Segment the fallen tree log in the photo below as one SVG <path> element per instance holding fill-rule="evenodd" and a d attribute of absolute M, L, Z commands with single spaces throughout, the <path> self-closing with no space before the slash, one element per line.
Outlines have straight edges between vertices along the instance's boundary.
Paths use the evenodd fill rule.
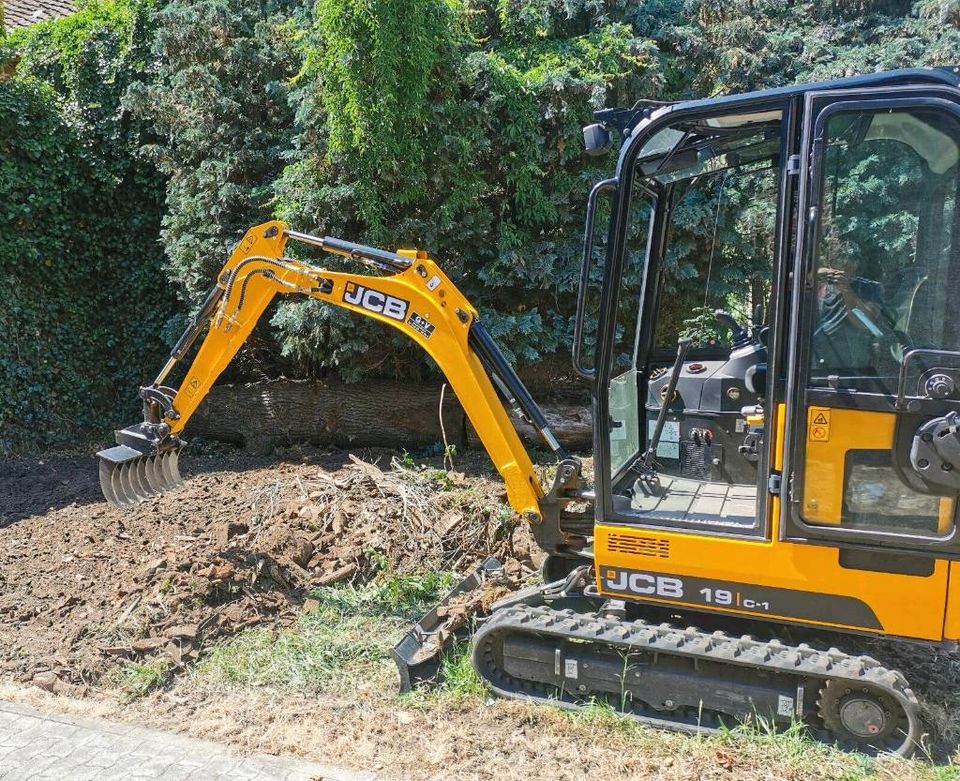
<path fill-rule="evenodd" d="M 591 410 L 587 405 L 565 404 L 542 404 L 541 407 L 552 431 L 562 445 L 572 451 L 582 451 L 591 450 L 593 446 L 593 431 Z M 530 424 L 522 420 L 518 414 L 510 409 L 510 416 L 525 446 L 548 451 L 548 446 L 539 432 Z M 481 447 L 480 439 L 471 425 L 467 422 L 467 445 L 474 447 Z"/>
<path fill-rule="evenodd" d="M 350 385 L 333 382 L 278 379 L 273 381 L 214 386 L 190 423 L 186 435 L 199 434 L 209 439 L 237 444 L 256 453 L 268 453 L 273 447 L 305 443 L 343 447 L 426 447 L 443 439 L 439 421 L 440 386 L 412 385 L 386 381 L 368 381 Z M 463 446 L 465 439 L 465 415 L 449 388 L 444 395 L 444 425 L 449 443 Z"/>
<path fill-rule="evenodd" d="M 256 453 L 266 453 L 275 447 L 306 443 L 342 447 L 404 447 L 410 449 L 428 447 L 444 441 L 439 416 L 441 384 L 414 384 L 377 380 L 351 384 L 328 381 L 278 379 L 264 382 L 219 385 L 213 388 L 188 425 L 186 436 L 200 435 L 208 439 L 236 444 Z M 586 450 L 592 448 L 592 430 L 590 409 L 581 405 L 564 403 L 544 406 L 544 413 L 561 443 L 571 450 Z M 479 447 L 480 442 L 449 386 L 443 395 L 443 422 L 447 443 L 461 447 L 467 445 Z M 537 431 L 511 413 L 521 438 L 528 447 L 545 448 L 545 444 Z"/>

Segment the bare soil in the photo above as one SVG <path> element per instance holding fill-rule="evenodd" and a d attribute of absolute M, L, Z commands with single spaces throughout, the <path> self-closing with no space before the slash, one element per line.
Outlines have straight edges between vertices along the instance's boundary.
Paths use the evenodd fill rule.
<path fill-rule="evenodd" d="M 488 554 L 507 559 L 519 579 L 532 574 L 538 562 L 525 529 L 505 508 L 501 486 L 481 453 L 457 458 L 456 469 L 416 468 L 391 453 L 306 450 L 258 458 L 231 451 L 191 456 L 183 466 L 187 484 L 130 510 L 112 510 L 101 499 L 92 456 L 0 461 L 0 697 L 30 700 L 45 707 L 135 721 L 233 743 L 250 751 L 283 752 L 380 772 L 385 779 L 602 778 L 607 779 L 952 778 L 960 731 L 960 660 L 942 650 L 898 643 L 864 642 L 863 651 L 901 667 L 923 703 L 930 733 L 930 761 L 862 760 L 829 749 L 782 739 L 701 739 L 649 730 L 627 729 L 606 718 L 574 718 L 553 709 L 485 699 L 482 695 L 399 698 L 381 685 L 390 662 L 379 674 L 334 692 L 302 692 L 229 684 L 192 673 L 212 649 L 257 627 L 281 633 L 307 612 L 317 587 L 350 582 L 361 584 L 388 571 L 403 575 L 428 569 L 466 571 Z M 112 674 L 127 665 L 161 662 L 176 674 L 160 689 L 132 702 L 118 696 Z"/>
<path fill-rule="evenodd" d="M 300 614 L 313 588 L 347 581 L 364 582 L 384 570 L 399 575 L 430 570 L 468 571 L 488 554 L 511 560 L 514 571 L 534 572 L 528 536 L 502 503 L 500 486 L 483 473 L 487 467 L 476 458 L 461 464 L 475 474 L 390 463 L 393 453 L 366 452 L 366 461 L 339 451 L 311 451 L 292 460 L 260 459 L 232 453 L 190 459 L 187 466 L 195 471 L 181 488 L 128 509 L 112 509 L 101 499 L 93 458 L 60 458 L 0 463 L 0 671 L 20 682 L 30 682 L 61 693 L 79 693 L 80 687 L 94 685 L 120 661 L 142 662 L 161 656 L 177 667 L 198 659 L 200 648 L 251 626 L 286 626 Z"/>

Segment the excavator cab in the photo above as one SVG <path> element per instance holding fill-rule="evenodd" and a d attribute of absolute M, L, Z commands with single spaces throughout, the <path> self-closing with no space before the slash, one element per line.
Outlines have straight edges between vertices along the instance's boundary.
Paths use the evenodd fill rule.
<path fill-rule="evenodd" d="M 590 218 L 603 194 L 612 193 L 594 363 L 584 367 L 582 343 L 574 345 L 575 367 L 592 382 L 598 423 L 595 433 L 596 524 L 593 549 L 599 592 L 650 601 L 936 641 L 960 638 L 960 603 L 950 582 L 959 582 L 956 506 L 960 460 L 960 323 L 951 310 L 960 288 L 960 215 L 957 211 L 960 107 L 956 68 L 906 71 L 617 113 L 623 135 L 616 176 L 591 193 Z M 583 281 L 594 261 L 594 225 L 588 225 Z"/>
<path fill-rule="evenodd" d="M 660 130 L 640 154 L 633 177 L 642 189 L 631 209 L 626 276 L 637 280 L 636 291 L 622 285 L 617 311 L 619 333 L 608 356 L 612 364 L 607 396 L 610 407 L 608 470 L 613 508 L 620 514 L 676 525 L 721 529 L 732 534 L 747 534 L 756 529 L 760 461 L 765 417 L 767 347 L 773 275 L 773 237 L 781 127 L 777 112 L 767 111 L 684 122 Z M 640 315 L 640 294 L 645 280 L 647 299 Z M 657 246 L 652 245 L 653 231 L 658 230 Z M 700 217 L 687 228 L 692 215 Z"/>
<path fill-rule="evenodd" d="M 595 419 L 592 589 L 622 615 L 712 621 L 722 614 L 725 626 L 793 625 L 955 644 L 960 637 L 960 537 L 957 532 L 960 455 L 960 320 L 953 315 L 960 270 L 960 98 L 958 68 L 898 71 L 714 99 L 606 110 L 584 134 L 588 151 L 603 153 L 616 131 L 622 136 L 615 176 L 596 185 L 589 198 L 573 356 L 575 369 L 592 384 Z M 781 695 L 780 714 L 816 712 L 821 726 L 854 744 L 902 751 L 916 737 L 915 706 L 887 689 L 853 679 Z M 592 360 L 586 360 L 587 300 L 591 291 L 600 294 Z M 677 715 L 684 706 L 673 696 L 653 707 Z M 595 224 L 601 199 L 609 199 L 606 231 Z"/>

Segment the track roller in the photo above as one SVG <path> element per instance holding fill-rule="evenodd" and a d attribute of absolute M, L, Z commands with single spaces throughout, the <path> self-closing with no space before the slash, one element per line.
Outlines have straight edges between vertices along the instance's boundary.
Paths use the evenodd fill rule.
<path fill-rule="evenodd" d="M 485 685 L 498 696 L 578 709 L 598 700 L 644 723 L 700 734 L 760 717 L 783 729 L 797 720 L 806 721 L 816 737 L 868 754 L 893 753 L 908 757 L 920 742 L 921 726 L 918 701 L 901 674 L 868 657 L 848 655 L 836 649 L 821 652 L 803 644 L 793 646 L 775 639 L 765 641 L 746 635 L 738 637 L 718 631 L 709 633 L 690 627 L 617 618 L 596 612 L 582 613 L 572 609 L 504 602 L 473 634 L 472 665 Z"/>

